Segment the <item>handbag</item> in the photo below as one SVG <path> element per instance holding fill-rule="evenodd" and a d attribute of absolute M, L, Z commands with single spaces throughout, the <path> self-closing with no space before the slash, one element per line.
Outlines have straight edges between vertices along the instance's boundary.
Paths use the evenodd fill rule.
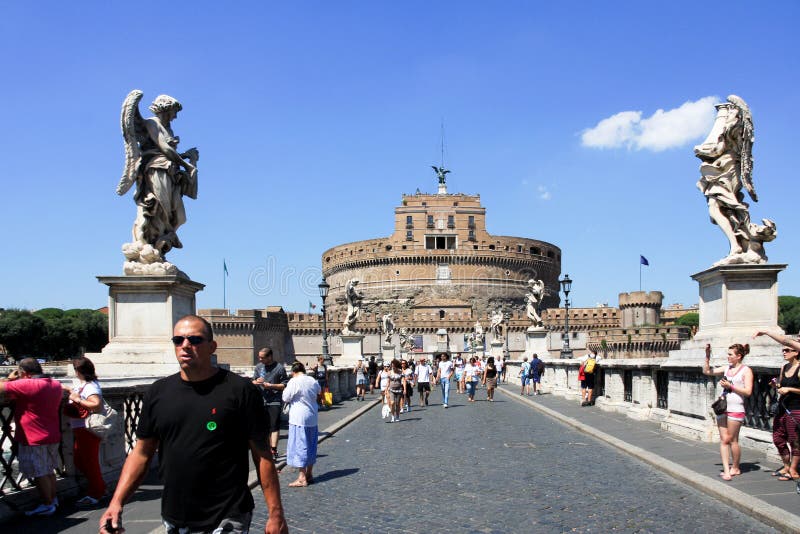
<path fill-rule="evenodd" d="M 724 393 L 720 397 L 711 404 L 712 409 L 716 415 L 724 415 L 727 410 L 727 401 Z"/>
<path fill-rule="evenodd" d="M 780 409 L 780 398 L 776 397 L 770 404 L 768 408 L 768 415 L 771 417 L 775 417 L 778 413 Z"/>
<path fill-rule="evenodd" d="M 108 405 L 103 398 L 103 403 L 101 409 L 97 412 L 89 414 L 85 421 L 85 428 L 101 439 L 103 439 L 115 432 L 120 423 L 120 417 L 117 411 Z"/>

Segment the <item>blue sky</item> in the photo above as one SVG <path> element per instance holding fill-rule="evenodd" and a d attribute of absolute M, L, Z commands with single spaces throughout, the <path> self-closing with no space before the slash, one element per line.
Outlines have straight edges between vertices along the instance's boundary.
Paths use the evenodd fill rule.
<path fill-rule="evenodd" d="M 766 247 L 771 262 L 792 264 L 800 227 L 796 215 L 796 124 L 800 124 L 797 102 L 800 6 L 797 2 L 469 2 L 465 1 L 171 2 L 4 3 L 0 10 L 0 47 L 3 69 L 0 140 L 0 204 L 3 214 L 0 307 L 101 307 L 108 293 L 94 276 L 122 274 L 121 243 L 128 241 L 135 212 L 132 195 L 115 196 L 124 156 L 119 124 L 119 107 L 130 89 L 144 90 L 142 110 L 161 92 L 177 97 L 185 107 L 173 125 L 183 148 L 199 147 L 199 198 L 186 201 L 189 222 L 178 231 L 185 248 L 169 253 L 169 259 L 207 288 L 197 296 L 199 308 L 222 307 L 222 258 L 228 264 L 227 303 L 231 309 L 277 305 L 303 311 L 316 296 L 321 252 L 333 245 L 392 233 L 393 211 L 403 192 L 435 191 L 436 179 L 429 166 L 440 161 L 440 124 L 444 120 L 449 191 L 481 194 L 490 233 L 543 239 L 562 247 L 562 271 L 571 274 L 575 305 L 617 304 L 618 292 L 639 289 L 639 254 L 651 261 L 643 273 L 644 289 L 663 291 L 666 303 L 696 303 L 698 286 L 689 277 L 726 255 L 726 239 L 708 220 L 704 197 L 696 188 L 699 162 L 691 150 L 708 132 L 712 102 L 736 93 L 749 103 L 755 123 L 754 176 L 760 202 L 750 205 L 753 220 L 769 217 L 777 222 L 779 237 Z M 791 265 L 780 277 L 780 293 L 800 295 L 798 268 Z M 605 120 L 626 127 L 630 135 L 613 137 L 595 128 Z"/>

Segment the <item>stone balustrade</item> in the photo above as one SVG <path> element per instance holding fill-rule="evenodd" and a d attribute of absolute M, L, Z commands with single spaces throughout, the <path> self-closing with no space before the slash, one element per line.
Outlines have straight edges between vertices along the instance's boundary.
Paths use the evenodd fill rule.
<path fill-rule="evenodd" d="M 594 393 L 596 408 L 624 413 L 634 419 L 658 421 L 664 430 L 703 441 L 718 441 L 719 437 L 714 416 L 710 407 L 718 392 L 718 377 L 704 376 L 700 365 L 674 364 L 667 358 L 650 358 L 646 359 L 601 359 L 597 367 Z M 740 434 L 740 442 L 743 446 L 763 452 L 772 458 L 777 459 L 777 453 L 772 443 L 771 420 L 766 411 L 775 394 L 768 381 L 779 374 L 779 365 L 763 362 L 750 362 L 754 375 L 753 393 L 746 401 L 746 420 Z M 575 359 L 545 359 L 546 369 L 541 383 L 543 392 L 574 399 L 576 403 L 580 401 L 579 361 Z M 521 361 L 508 361 L 506 376 L 509 383 L 520 384 Z"/>
<path fill-rule="evenodd" d="M 134 447 L 136 441 L 135 430 L 139 417 L 145 392 L 156 377 L 146 379 L 108 379 L 102 381 L 104 398 L 122 417 L 123 424 L 119 432 L 104 439 L 100 446 L 100 466 L 105 480 L 109 483 L 117 479 L 128 452 Z M 13 515 L 13 510 L 29 507 L 37 501 L 38 495 L 31 483 L 19 474 L 16 451 L 12 446 L 14 403 L 3 399 L 0 403 L 0 443 L 2 447 L 0 458 L 0 522 Z M 68 418 L 61 416 L 62 439 L 60 446 L 60 454 L 63 460 L 62 468 L 57 472 L 57 494 L 64 496 L 76 496 L 79 490 L 78 481 L 72 453 L 73 437 Z M 336 402 L 355 396 L 355 375 L 352 368 L 339 368 L 329 367 L 329 388 Z M 232 368 L 233 372 L 248 377 L 252 376 L 253 366 Z M 65 369 L 53 367 L 47 370 L 58 378 L 65 376 Z"/>

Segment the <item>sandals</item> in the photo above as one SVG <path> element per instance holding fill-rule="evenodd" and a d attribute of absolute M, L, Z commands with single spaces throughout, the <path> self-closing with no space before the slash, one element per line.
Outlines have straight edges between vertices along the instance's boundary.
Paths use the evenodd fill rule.
<path fill-rule="evenodd" d="M 775 471 L 771 473 L 771 476 L 776 477 L 787 475 L 789 473 L 788 472 L 783 470 L 786 469 L 782 467 L 775 470 Z"/>
<path fill-rule="evenodd" d="M 800 477 L 793 477 L 788 473 L 780 475 L 777 479 L 779 481 L 795 481 L 800 480 Z"/>

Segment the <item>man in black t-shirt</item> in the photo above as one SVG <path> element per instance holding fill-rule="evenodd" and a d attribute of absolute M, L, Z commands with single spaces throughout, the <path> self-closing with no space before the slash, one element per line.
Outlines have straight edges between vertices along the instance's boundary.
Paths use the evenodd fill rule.
<path fill-rule="evenodd" d="M 265 411 L 267 416 L 270 447 L 273 457 L 277 457 L 278 453 L 277 447 L 279 438 L 280 420 L 282 397 L 282 393 L 288 381 L 287 373 L 283 364 L 274 361 L 272 348 L 266 347 L 259 350 L 258 357 L 259 363 L 254 367 L 253 382 L 261 392 Z"/>
<path fill-rule="evenodd" d="M 211 532 L 217 529 L 234 534 L 248 531 L 254 503 L 247 484 L 249 465 L 248 451 L 254 455 L 269 516 L 265 533 L 287 533 L 288 529 L 284 516 L 277 473 L 266 445 L 267 429 L 261 394 L 249 380 L 212 365 L 211 356 L 217 347 L 210 324 L 200 317 L 191 315 L 182 318 L 175 324 L 173 342 L 181 372 L 156 381 L 146 393 L 137 429 L 137 443 L 128 456 L 108 508 L 100 520 L 100 533 L 107 533 L 106 524 L 115 529 L 121 526 L 123 505 L 132 495 L 148 470 L 150 459 L 159 451 L 159 470 L 164 484 L 162 496 L 162 517 L 168 534 L 187 528 L 192 532 Z"/>

